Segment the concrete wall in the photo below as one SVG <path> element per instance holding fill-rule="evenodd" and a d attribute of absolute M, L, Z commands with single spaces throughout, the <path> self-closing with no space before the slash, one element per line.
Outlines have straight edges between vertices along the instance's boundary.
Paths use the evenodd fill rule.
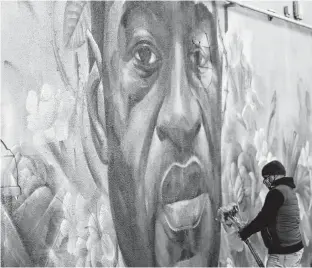
<path fill-rule="evenodd" d="M 311 116 L 312 72 L 312 32 L 294 25 L 274 19 L 270 22 L 265 15 L 261 15 L 235 7 L 229 7 L 228 12 L 228 31 L 226 35 L 226 42 L 230 67 L 225 69 L 227 79 L 224 84 L 223 98 L 225 110 L 223 130 L 223 179 L 224 185 L 230 185 L 227 194 L 224 186 L 224 202 L 236 201 L 241 202 L 241 206 L 248 219 L 252 219 L 262 206 L 266 190 L 257 182 L 262 180 L 260 173 L 264 164 L 276 158 L 284 163 L 289 176 L 293 176 L 297 185 L 297 193 L 301 210 L 303 236 L 308 245 L 311 238 L 311 211 L 308 200 L 311 196 L 311 187 L 308 182 L 311 181 L 311 134 L 312 120 Z M 237 241 L 232 248 L 233 252 L 231 258 L 237 266 L 249 266 L 252 258 L 241 248 L 236 247 Z M 244 2 L 247 4 L 264 9 L 272 9 L 283 15 L 283 5 L 289 5 L 292 11 L 291 2 Z M 311 3 L 302 2 L 304 23 L 311 23 L 311 16 L 312 8 Z M 251 239 L 264 260 L 266 255 L 266 250 L 262 248 L 262 240 L 256 235 Z M 309 264 L 307 252 L 312 250 L 306 248 L 303 260 L 305 265 Z M 301 162 L 305 155 L 310 155 L 309 162 Z M 306 192 L 301 190 L 301 187 L 306 188 Z M 242 195 L 240 189 L 244 189 Z"/>
<path fill-rule="evenodd" d="M 99 160 L 97 152 L 97 146 L 91 136 L 90 125 L 84 92 L 87 86 L 89 71 L 88 53 L 86 43 L 73 52 L 63 46 L 63 25 L 65 2 L 29 2 L 15 2 L 1 2 L 1 138 L 9 148 L 13 148 L 19 162 L 20 182 L 23 192 L 21 198 L 6 200 L 9 213 L 1 211 L 5 228 L 9 227 L 8 240 L 2 239 L 2 260 L 8 266 L 20 265 L 25 266 L 39 265 L 74 266 L 123 264 L 116 237 L 110 209 L 107 182 L 107 158 Z M 305 248 L 302 265 L 311 265 L 312 223 L 311 198 L 312 188 L 312 32 L 278 20 L 269 21 L 266 16 L 233 7 L 229 8 L 226 16 L 221 2 L 218 2 L 221 27 L 220 50 L 223 54 L 222 85 L 222 148 L 222 196 L 224 205 L 233 202 L 239 203 L 245 221 L 253 219 L 262 207 L 267 191 L 262 183 L 261 167 L 274 158 L 283 162 L 289 176 L 294 177 L 300 207 L 301 227 Z M 221 229 L 220 266 L 256 266 L 250 251 L 236 236 Z M 272 9 L 283 15 L 283 6 L 288 5 L 292 15 L 292 1 L 251 1 L 245 3 L 264 9 Z M 257 233 L 250 239 L 263 261 L 267 258 L 267 252 L 260 237 Z M 302 2 L 303 22 L 312 25 L 312 2 Z M 17 176 L 13 161 L 6 166 L 2 165 L 1 176 Z M 51 240 L 57 227 L 62 226 L 61 233 L 57 240 Z M 1 154 L 10 153 L 2 147 Z M 228 25 L 228 32 L 224 32 L 224 25 Z M 104 100 L 100 92 L 97 99 Z M 90 161 L 96 168 L 91 170 Z M 99 227 L 99 234 L 93 231 Z M 84 241 L 78 239 L 78 235 L 82 237 Z M 28 228 L 38 226 L 35 230 Z"/>

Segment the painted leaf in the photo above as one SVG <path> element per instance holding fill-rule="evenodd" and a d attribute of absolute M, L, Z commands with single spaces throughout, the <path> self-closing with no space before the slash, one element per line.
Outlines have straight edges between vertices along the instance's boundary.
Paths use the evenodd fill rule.
<path fill-rule="evenodd" d="M 102 232 L 109 234 L 114 234 L 114 229 L 112 215 L 108 198 L 102 203 L 102 204 L 98 213 L 99 224 Z"/>
<path fill-rule="evenodd" d="M 96 243 L 94 244 L 93 245 L 91 251 L 91 261 L 92 267 L 98 267 L 103 265 L 100 263 L 102 255 L 101 243 L 100 245 L 100 243 Z"/>
<path fill-rule="evenodd" d="M 103 260 L 108 261 L 113 263 L 115 258 L 116 258 L 116 241 L 109 235 L 105 234 L 102 236 L 101 243 L 103 254 L 102 262 Z"/>
<path fill-rule="evenodd" d="M 243 184 L 241 180 L 241 177 L 238 175 L 235 182 L 234 189 L 234 193 L 235 199 L 239 205 L 241 203 L 244 196 L 243 188 Z"/>
<path fill-rule="evenodd" d="M 87 255 L 88 251 L 86 245 L 86 241 L 83 239 L 79 237 L 78 238 L 76 244 L 76 249 L 75 247 L 76 253 L 76 255 L 80 257 L 85 257 Z"/>
<path fill-rule="evenodd" d="M 23 243 L 23 237 L 21 237 L 16 229 L 16 226 L 12 220 L 10 216 L 2 205 L 0 206 L 1 214 L 1 232 L 2 234 L 1 241 L 3 241 L 3 249 L 1 245 L 1 264 L 4 264 L 4 266 L 33 266 L 32 260 L 29 256 Z"/>
<path fill-rule="evenodd" d="M 271 101 L 271 110 L 268 122 L 267 128 L 266 139 L 268 143 L 269 147 L 271 145 L 272 135 L 274 133 L 274 129 L 271 128 L 274 128 L 274 122 L 277 106 L 277 94 L 275 90 L 274 92 Z"/>
<path fill-rule="evenodd" d="M 303 238 L 303 242 L 305 246 L 309 246 L 309 243 L 312 237 L 312 232 L 311 223 L 309 221 L 307 214 L 304 214 L 303 219 L 301 221 L 301 225 L 300 227 L 302 232 Z"/>
<path fill-rule="evenodd" d="M 65 236 L 68 235 L 69 231 L 70 227 L 71 228 L 70 224 L 68 220 L 64 219 L 61 224 L 60 231 L 64 237 Z"/>
<path fill-rule="evenodd" d="M 91 28 L 90 10 L 87 1 L 67 1 L 65 9 L 64 17 L 63 32 L 63 40 L 66 48 L 74 49 L 78 48 L 84 44 L 86 40 L 86 31 Z"/>
<path fill-rule="evenodd" d="M 94 242 L 98 240 L 101 234 L 100 235 L 99 225 L 97 221 L 96 217 L 94 213 L 91 213 L 90 217 L 89 218 L 88 226 L 90 237 L 90 239 Z"/>
<path fill-rule="evenodd" d="M 311 102 L 310 95 L 309 91 L 306 91 L 305 101 L 306 107 L 306 112 L 308 117 L 312 116 L 311 115 Z"/>
<path fill-rule="evenodd" d="M 37 112 L 38 104 L 38 100 L 37 93 L 35 91 L 31 90 L 28 93 L 28 95 L 26 101 L 26 109 L 29 114 L 36 114 Z"/>

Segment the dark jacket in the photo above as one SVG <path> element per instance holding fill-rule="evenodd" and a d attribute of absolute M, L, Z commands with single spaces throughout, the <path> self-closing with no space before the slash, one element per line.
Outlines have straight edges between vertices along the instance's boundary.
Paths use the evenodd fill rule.
<path fill-rule="evenodd" d="M 298 251 L 303 248 L 299 226 L 300 225 L 299 208 L 297 198 L 294 190 L 295 186 L 293 178 L 289 177 L 285 177 L 275 181 L 272 188 L 267 195 L 262 209 L 253 221 L 240 231 L 240 235 L 243 240 L 245 240 L 253 234 L 260 231 L 264 242 L 269 251 L 269 254 L 290 254 Z"/>

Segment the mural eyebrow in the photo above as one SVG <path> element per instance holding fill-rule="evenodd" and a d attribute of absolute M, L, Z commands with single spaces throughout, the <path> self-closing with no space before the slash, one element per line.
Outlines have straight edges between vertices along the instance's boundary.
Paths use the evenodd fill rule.
<path fill-rule="evenodd" d="M 164 18 L 160 15 L 163 13 L 159 12 L 155 12 L 147 6 L 146 7 L 146 3 L 142 2 L 126 2 L 124 5 L 124 9 L 123 14 L 121 18 L 121 24 L 125 29 L 128 25 L 128 20 L 130 15 L 134 12 L 142 12 L 147 13 L 152 17 L 155 22 L 164 20 L 162 19 Z"/>

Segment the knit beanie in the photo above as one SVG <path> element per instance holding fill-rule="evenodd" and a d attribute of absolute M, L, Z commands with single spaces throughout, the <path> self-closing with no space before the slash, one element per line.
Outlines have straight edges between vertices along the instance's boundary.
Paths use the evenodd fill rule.
<path fill-rule="evenodd" d="M 278 161 L 274 160 L 276 161 L 272 161 L 265 165 L 262 170 L 262 176 L 275 175 L 286 175 L 286 171 L 284 166 Z"/>

